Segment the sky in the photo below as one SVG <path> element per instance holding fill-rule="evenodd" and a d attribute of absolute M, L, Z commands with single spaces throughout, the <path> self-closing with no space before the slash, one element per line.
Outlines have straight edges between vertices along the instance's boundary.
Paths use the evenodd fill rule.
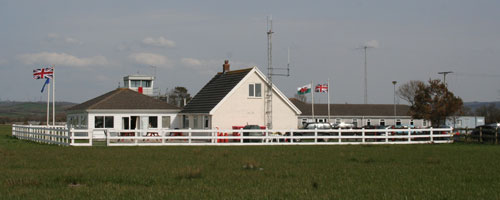
<path fill-rule="evenodd" d="M 224 60 L 229 59 L 232 70 L 257 66 L 262 72 L 267 73 L 267 18 L 272 15 L 273 25 L 273 68 L 286 68 L 290 48 L 290 77 L 275 76 L 272 81 L 287 97 L 293 97 L 298 87 L 311 83 L 325 83 L 330 80 L 331 102 L 348 104 L 364 103 L 364 52 L 358 48 L 367 45 L 371 47 L 367 52 L 368 74 L 368 103 L 393 104 L 393 81 L 397 81 L 397 86 L 412 80 L 442 79 L 441 71 L 454 71 L 446 77 L 449 89 L 465 101 L 500 101 L 500 0 L 389 0 L 301 1 L 297 0 L 209 1 L 139 1 L 123 0 L 117 1 L 95 0 L 76 1 L 0 0 L 0 100 L 23 101 L 46 101 L 46 94 L 39 93 L 44 81 L 32 79 L 32 69 L 54 65 L 56 70 L 56 100 L 80 103 L 110 91 L 123 84 L 123 76 L 134 74 L 157 75 L 156 86 L 162 94 L 178 85 L 186 87 L 193 96 L 217 73 L 221 71 Z M 325 94 L 317 94 L 316 102 L 325 103 L 327 98 Z"/>

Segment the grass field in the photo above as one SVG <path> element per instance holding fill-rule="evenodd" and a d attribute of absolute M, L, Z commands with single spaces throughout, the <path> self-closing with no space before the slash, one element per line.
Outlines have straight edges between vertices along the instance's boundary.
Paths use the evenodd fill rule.
<path fill-rule="evenodd" d="M 421 145 L 308 146 L 205 147 L 64 147 L 38 144 L 15 139 L 10 136 L 10 126 L 0 126 L 0 199 L 174 199 L 500 199 L 500 146 L 471 144 Z"/>

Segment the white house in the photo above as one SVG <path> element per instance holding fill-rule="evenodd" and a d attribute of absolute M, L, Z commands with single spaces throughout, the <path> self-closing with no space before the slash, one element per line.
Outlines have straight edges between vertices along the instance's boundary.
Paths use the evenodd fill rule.
<path fill-rule="evenodd" d="M 255 125 L 266 126 L 265 99 L 265 92 L 268 82 L 264 74 L 256 67 L 231 71 L 227 60 L 223 67 L 223 71 L 216 74 L 193 98 L 184 108 L 179 114 L 182 119 L 182 128 L 208 129 L 217 128 L 225 130 L 232 129 L 233 126 Z M 272 93 L 272 129 L 293 129 L 297 128 L 297 121 L 301 111 L 277 88 L 273 84 Z"/>
<path fill-rule="evenodd" d="M 126 88 L 119 88 L 75 106 L 68 109 L 67 120 L 67 124 L 75 128 L 90 129 L 94 130 L 94 138 L 105 138 L 104 130 L 109 129 L 136 130 L 141 129 L 178 128 L 178 123 L 177 114 L 181 109 L 178 107 Z"/>

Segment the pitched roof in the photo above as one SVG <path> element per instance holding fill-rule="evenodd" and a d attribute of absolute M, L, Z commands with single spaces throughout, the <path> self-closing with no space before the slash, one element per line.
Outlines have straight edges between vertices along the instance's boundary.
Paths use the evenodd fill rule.
<path fill-rule="evenodd" d="M 236 70 L 223 73 L 217 73 L 191 100 L 184 108 L 180 113 L 208 113 L 230 92 L 250 71 L 254 68 L 248 68 L 246 69 Z"/>
<path fill-rule="evenodd" d="M 154 98 L 134 91 L 127 88 L 119 88 L 90 100 L 80 104 L 73 106 L 67 110 L 86 110 L 115 109 L 143 109 L 147 110 L 166 109 L 180 109 L 179 107 L 172 105 Z"/>
<path fill-rule="evenodd" d="M 330 104 L 331 115 L 334 116 L 394 116 L 394 104 Z M 305 103 L 295 98 L 290 99 L 302 112 L 302 116 L 308 116 L 312 115 L 312 108 L 311 104 Z M 328 116 L 328 104 L 314 104 L 315 111 L 315 115 Z M 410 106 L 406 105 L 396 105 L 397 112 L 396 115 L 399 116 L 409 116 L 409 110 Z"/>

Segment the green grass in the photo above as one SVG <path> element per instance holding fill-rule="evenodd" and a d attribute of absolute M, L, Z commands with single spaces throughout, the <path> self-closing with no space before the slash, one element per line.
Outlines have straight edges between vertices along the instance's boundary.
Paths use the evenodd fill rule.
<path fill-rule="evenodd" d="M 0 199 L 178 199 L 500 199 L 498 188 L 500 188 L 500 146 L 470 144 L 424 145 L 310 146 L 266 146 L 244 147 L 62 147 L 51 145 L 44 145 L 15 139 L 10 136 L 10 126 L 0 126 Z"/>

